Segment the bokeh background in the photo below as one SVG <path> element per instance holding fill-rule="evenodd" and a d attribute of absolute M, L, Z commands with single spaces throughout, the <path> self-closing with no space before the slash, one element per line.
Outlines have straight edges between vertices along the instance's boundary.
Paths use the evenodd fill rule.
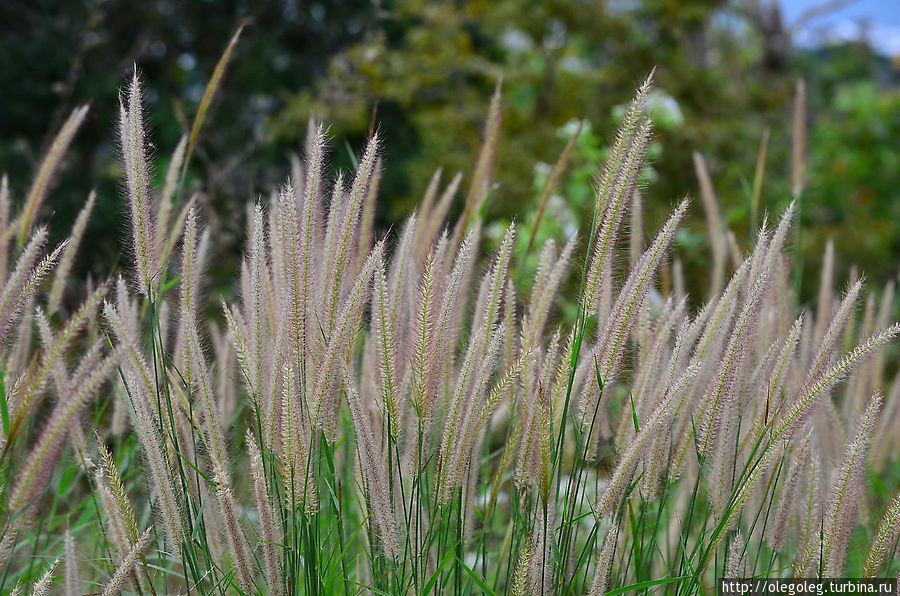
<path fill-rule="evenodd" d="M 705 156 L 726 223 L 744 247 L 752 236 L 751 189 L 761 138 L 770 131 L 761 207 L 776 214 L 790 202 L 791 104 L 796 80 L 804 79 L 807 90 L 808 165 L 799 239 L 804 266 L 803 297 L 814 297 L 822 251 L 829 237 L 836 243 L 838 280 L 856 263 L 874 289 L 896 275 L 900 245 L 900 3 L 895 0 L 608 0 L 437 0 L 228 1 L 206 0 L 97 0 L 93 1 L 5 0 L 0 4 L 0 171 L 8 173 L 15 200 L 22 200 L 43 151 L 72 108 L 87 101 L 92 106 L 44 210 L 57 237 L 64 237 L 91 188 L 98 190 L 98 203 L 78 262 L 80 272 L 103 278 L 116 264 L 126 223 L 115 135 L 117 92 L 136 64 L 144 79 L 157 176 L 162 176 L 170 153 L 191 122 L 206 83 L 229 38 L 242 21 L 248 23 L 204 126 L 188 178 L 189 191 L 199 191 L 215 237 L 217 259 L 210 265 L 216 292 L 229 293 L 236 260 L 240 252 L 246 200 L 274 192 L 290 172 L 290 156 L 300 151 L 311 115 L 331 124 L 331 169 L 350 169 L 369 131 L 373 113 L 385 140 L 377 224 L 384 231 L 410 213 L 436 167 L 471 175 L 491 94 L 502 76 L 504 119 L 488 214 L 495 227 L 520 217 L 534 207 L 550 167 L 582 118 L 585 123 L 569 171 L 553 202 L 549 234 L 589 225 L 593 178 L 623 109 L 638 83 L 655 67 L 657 84 L 651 101 L 657 126 L 643 188 L 647 228 L 653 230 L 680 197 L 699 195 L 691 152 Z M 692 218 L 679 235 L 676 250 L 694 292 L 703 297 L 710 270 L 709 244 L 701 202 L 695 201 Z"/>

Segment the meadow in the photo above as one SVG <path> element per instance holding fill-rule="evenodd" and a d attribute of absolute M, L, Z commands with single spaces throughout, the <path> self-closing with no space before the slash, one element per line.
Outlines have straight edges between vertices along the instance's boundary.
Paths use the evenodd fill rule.
<path fill-rule="evenodd" d="M 654 128 L 645 106 L 653 75 L 638 89 L 604 163 L 598 163 L 593 223 L 579 235 L 534 241 L 549 199 L 565 172 L 571 145 L 561 154 L 530 223 L 508 226 L 486 256 L 483 221 L 500 134 L 502 91 L 498 84 L 471 176 L 436 174 L 404 226 L 380 235 L 373 220 L 383 164 L 378 133 L 373 132 L 353 171 L 328 176 L 328 128 L 311 121 L 302 156 L 276 196 L 248 199 L 244 258 L 233 278 L 236 299 L 217 304 L 204 285 L 204 269 L 215 256 L 198 202 L 183 192 L 184 173 L 222 71 L 217 68 L 190 133 L 175 147 L 160 185 L 155 185 L 138 73 L 122 88 L 119 129 L 123 179 L 122 212 L 129 214 L 121 267 L 101 282 L 69 279 L 95 199 L 89 196 L 66 241 L 54 246 L 38 218 L 52 195 L 52 181 L 89 108 L 77 108 L 57 134 L 22 201 L 11 195 L 6 177 L 0 189 L 0 400 L 2 410 L 0 592 L 43 594 L 531 594 L 706 593 L 720 577 L 894 577 L 898 574 L 900 392 L 889 350 L 900 328 L 892 319 L 894 285 L 866 294 L 862 279 L 834 280 L 832 250 L 826 254 L 814 308 L 798 308 L 792 222 L 803 205 L 802 124 L 795 125 L 794 204 L 762 221 L 752 244 L 743 248 L 715 216 L 715 197 L 706 187 L 699 202 L 675 202 L 667 222 L 644 235 L 639 175 Z M 688 296 L 671 248 L 685 213 L 704 206 L 714 251 L 708 296 Z M 575 317 L 562 316 L 561 303 L 576 305 Z"/>

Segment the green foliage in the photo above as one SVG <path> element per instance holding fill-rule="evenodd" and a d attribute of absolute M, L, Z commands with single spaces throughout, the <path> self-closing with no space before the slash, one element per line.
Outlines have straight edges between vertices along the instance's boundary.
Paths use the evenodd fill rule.
<path fill-rule="evenodd" d="M 773 130 L 766 172 L 763 212 L 777 212 L 788 204 L 788 114 L 794 77 L 810 82 L 810 179 L 802 223 L 806 264 L 813 271 L 827 235 L 836 238 L 841 273 L 853 262 L 873 263 L 868 276 L 878 286 L 895 273 L 892 262 L 898 243 L 895 190 L 900 184 L 891 156 L 896 156 L 896 69 L 860 44 L 825 50 L 780 50 L 744 5 L 707 0 L 674 3 L 654 0 L 629 3 L 531 2 L 520 0 L 446 2 L 394 1 L 381 5 L 347 0 L 337 3 L 190 3 L 184 0 L 149 2 L 136 7 L 118 0 L 49 7 L 39 4 L 16 12 L 15 3 L 0 6 L 0 20 L 10 29 L 0 42 L 0 84 L 11 92 L 0 117 L 0 172 L 30 170 L 52 133 L 76 104 L 93 100 L 91 114 L 68 156 L 52 205 L 55 219 L 72 220 L 92 187 L 98 189 L 98 210 L 88 229 L 84 261 L 75 273 L 102 276 L 114 266 L 115 247 L 107 230 L 117 229 L 118 168 L 108 130 L 117 106 L 106 93 L 135 62 L 154 84 L 148 89 L 149 113 L 158 145 L 171 148 L 188 131 L 204 87 L 225 41 L 244 20 L 248 24 L 212 113 L 212 126 L 199 142 L 199 153 L 187 174 L 187 190 L 198 190 L 213 213 L 220 254 L 237 259 L 245 196 L 273 192 L 288 169 L 287 155 L 298 151 L 310 115 L 329 121 L 336 146 L 360 149 L 374 118 L 389 145 L 376 224 L 385 230 L 408 214 L 437 165 L 450 175 L 471 170 L 471 156 L 480 142 L 483 109 L 498 78 L 504 78 L 505 116 L 489 217 L 507 221 L 519 211 L 518 202 L 532 190 L 535 162 L 553 163 L 563 146 L 557 131 L 573 118 L 583 118 L 600 138 L 609 138 L 616 126 L 616 111 L 641 73 L 657 67 L 657 87 L 666 100 L 655 107 L 656 139 L 668 151 L 653 157 L 654 184 L 648 188 L 646 221 L 653 226 L 663 221 L 674 198 L 698 193 L 689 154 L 696 149 L 707 157 L 725 218 L 745 249 L 752 240 L 749 189 L 762 128 Z M 710 267 L 699 213 L 682 232 L 680 250 L 689 288 L 703 287 Z M 579 205 L 589 193 L 591 173 L 573 164 L 566 200 Z M 329 157 L 332 171 L 353 167 L 347 152 L 340 148 Z M 225 260 L 210 270 L 216 288 L 227 292 Z M 804 298 L 814 295 L 815 274 L 804 277 Z M 23 197 L 27 189 L 13 176 L 14 197 Z M 876 96 L 841 89 L 866 84 Z M 166 152 L 160 153 L 155 173 L 162 177 Z M 840 154 L 848 144 L 854 155 Z"/>

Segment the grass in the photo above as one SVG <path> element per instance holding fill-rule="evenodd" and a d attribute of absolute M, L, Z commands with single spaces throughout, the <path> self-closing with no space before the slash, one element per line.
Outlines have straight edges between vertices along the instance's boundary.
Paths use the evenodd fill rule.
<path fill-rule="evenodd" d="M 93 197 L 67 243 L 53 249 L 32 221 L 79 120 L 69 120 L 42 167 L 23 212 L 14 211 L 6 182 L 0 200 L 3 260 L 0 282 L 0 410 L 2 414 L 0 591 L 157 594 L 698 594 L 714 588 L 717 577 L 798 577 L 897 574 L 898 502 L 896 495 L 900 384 L 888 374 L 885 351 L 900 329 L 891 323 L 892 285 L 857 314 L 860 284 L 838 297 L 824 285 L 814 310 L 798 312 L 788 251 L 794 207 L 760 230 L 743 258 L 730 259 L 707 175 L 703 197 L 719 253 L 712 296 L 697 310 L 687 296 L 659 292 L 668 254 L 689 204 L 681 203 L 647 246 L 632 242 L 629 267 L 618 266 L 626 216 L 641 205 L 634 192 L 653 124 L 642 108 L 651 80 L 639 89 L 599 176 L 594 219 L 584 238 L 556 239 L 535 247 L 535 230 L 506 229 L 495 253 L 481 258 L 482 227 L 502 115 L 499 85 L 485 125 L 485 139 L 458 222 L 445 221 L 459 178 L 439 201 L 440 174 L 399 233 L 378 239 L 372 220 L 381 168 L 377 135 L 371 138 L 353 173 L 326 183 L 327 141 L 323 126 L 311 123 L 301 168 L 269 202 L 250 204 L 245 259 L 235 275 L 236 300 L 203 319 L 203 266 L 215 256 L 214 241 L 180 182 L 238 35 L 237 31 L 207 90 L 188 142 L 182 139 L 162 188 L 150 189 L 138 75 L 123 99 L 121 135 L 131 226 L 130 263 L 75 307 L 60 299 L 64 288 L 84 285 L 66 280 Z M 565 172 L 570 142 L 547 185 L 555 187 Z M 579 304 L 574 322 L 556 314 L 561 302 Z M 541 220 L 552 187 L 537 202 Z M 755 183 L 752 201 L 757 214 L 761 191 Z M 528 258 L 537 258 L 534 273 L 521 267 Z"/>

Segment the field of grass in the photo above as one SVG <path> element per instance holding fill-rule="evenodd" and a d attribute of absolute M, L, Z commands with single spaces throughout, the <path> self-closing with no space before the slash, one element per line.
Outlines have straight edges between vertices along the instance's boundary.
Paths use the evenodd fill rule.
<path fill-rule="evenodd" d="M 5 178 L 0 193 L 0 400 L 2 408 L 0 593 L 136 594 L 706 594 L 720 577 L 821 577 L 898 575 L 900 386 L 892 377 L 887 349 L 900 330 L 892 321 L 893 285 L 873 297 L 852 279 L 838 296 L 827 254 L 818 301 L 812 310 L 798 310 L 791 254 L 792 220 L 802 205 L 803 155 L 795 155 L 795 203 L 759 228 L 755 244 L 743 250 L 710 218 L 716 256 L 709 294 L 690 300 L 668 253 L 689 203 L 676 204 L 668 221 L 644 242 L 637 180 L 653 127 L 643 105 L 652 81 L 639 88 L 598 177 L 593 225 L 581 235 L 535 245 L 534 229 L 506 228 L 495 252 L 482 259 L 483 222 L 500 126 L 500 91 L 489 109 L 483 146 L 466 189 L 437 173 L 403 228 L 378 238 L 373 223 L 381 165 L 378 135 L 373 135 L 353 172 L 327 180 L 327 129 L 311 122 L 303 157 L 277 196 L 249 203 L 244 262 L 234 276 L 237 301 L 206 308 L 203 269 L 215 256 L 195 198 L 183 196 L 183 175 L 220 73 L 217 69 L 193 129 L 175 149 L 160 187 L 153 186 L 138 75 L 122 94 L 120 141 L 124 173 L 123 211 L 131 217 L 121 270 L 100 283 L 67 280 L 94 202 L 90 196 L 66 243 L 52 247 L 36 218 L 87 108 L 77 109 L 57 136 L 22 202 L 11 197 Z M 574 322 L 557 313 L 562 302 L 579 305 Z M 454 199 L 465 196 L 461 217 L 448 222 Z M 88 289 L 79 300 L 69 286 Z"/>

